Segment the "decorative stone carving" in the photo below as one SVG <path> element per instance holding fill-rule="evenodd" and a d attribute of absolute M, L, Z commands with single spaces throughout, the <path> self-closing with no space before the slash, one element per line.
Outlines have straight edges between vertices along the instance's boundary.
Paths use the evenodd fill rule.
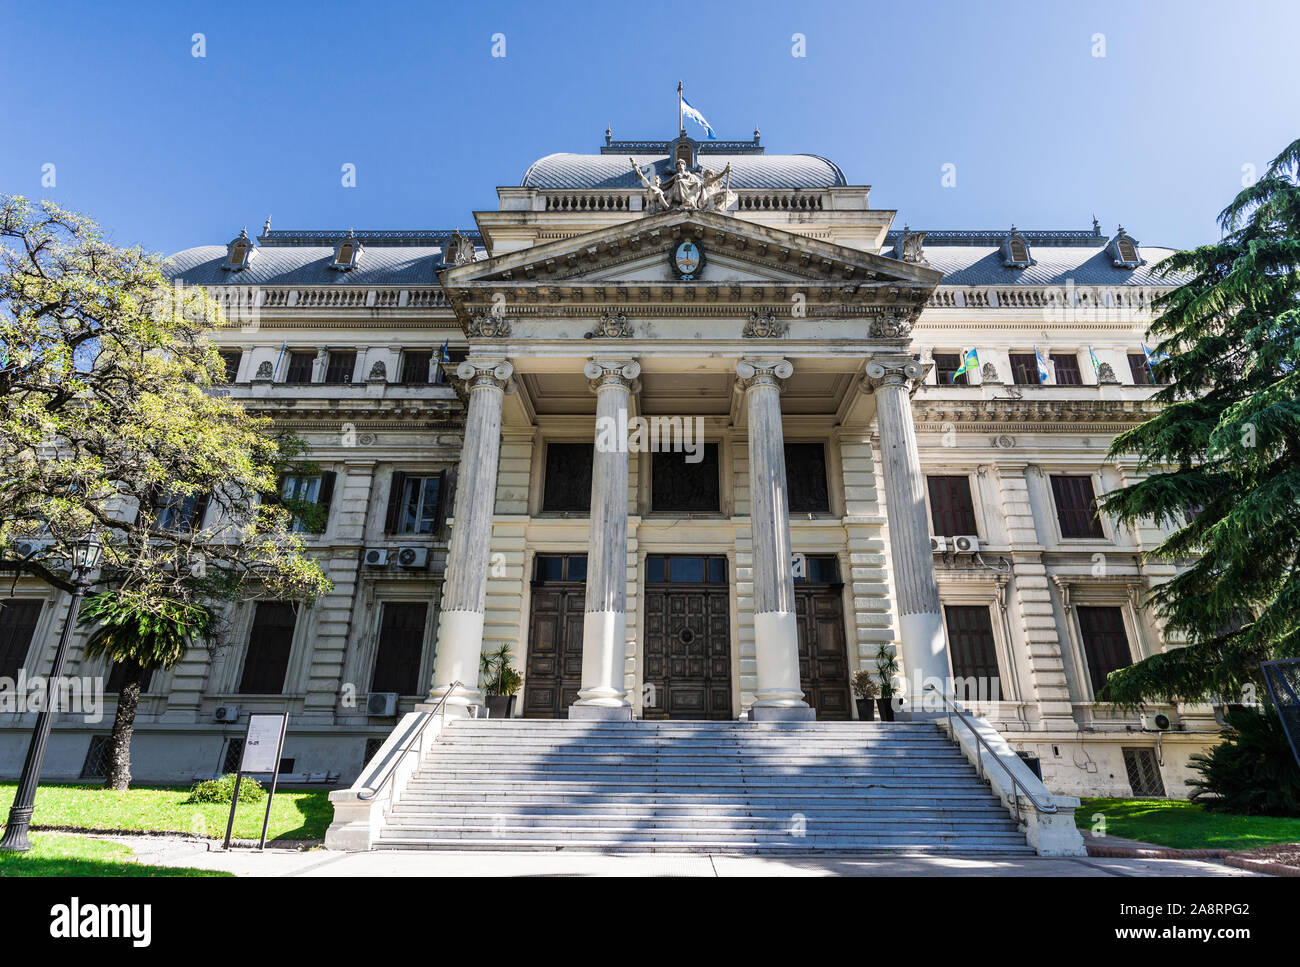
<path fill-rule="evenodd" d="M 381 360 L 377 360 L 372 366 L 367 377 L 367 382 L 387 382 L 387 374 L 386 363 Z"/>
<path fill-rule="evenodd" d="M 746 338 L 778 338 L 785 335 L 788 328 L 785 323 L 777 319 L 775 313 L 768 312 L 764 313 L 752 312 L 742 334 Z"/>
<path fill-rule="evenodd" d="M 1106 362 L 1101 362 L 1097 368 L 1098 384 L 1118 384 L 1119 382 L 1111 364 Z"/>
<path fill-rule="evenodd" d="M 587 362 L 584 367 L 584 374 L 589 381 L 589 387 L 593 393 L 598 391 L 601 386 L 611 381 L 617 382 L 629 390 L 635 389 L 634 383 L 640 372 L 640 365 L 636 360 L 595 358 Z"/>
<path fill-rule="evenodd" d="M 481 309 L 475 311 L 466 330 L 468 336 L 478 338 L 508 338 L 511 334 L 511 326 L 507 318 L 503 315 Z"/>
<path fill-rule="evenodd" d="M 717 173 L 703 167 L 700 175 L 688 169 L 684 160 L 678 159 L 674 174 L 665 185 L 657 174 L 651 182 L 635 160 L 629 156 L 631 168 L 646 190 L 643 209 L 649 214 L 671 209 L 725 211 L 736 201 L 736 194 L 730 190 L 731 165 L 729 164 Z"/>
<path fill-rule="evenodd" d="M 455 266 L 467 264 L 476 260 L 473 241 L 456 230 L 448 241 L 444 254 L 444 264 Z"/>
<path fill-rule="evenodd" d="M 896 249 L 898 260 L 908 263 L 925 266 L 929 264 L 924 254 L 923 243 L 927 232 L 911 232 L 909 227 L 905 225 L 903 232 L 898 241 Z"/>
<path fill-rule="evenodd" d="M 504 391 L 513 373 L 513 365 L 505 360 L 495 359 L 493 360 L 466 360 L 461 362 L 456 369 L 456 376 L 465 383 L 470 390 L 483 386 L 493 386 Z"/>
<path fill-rule="evenodd" d="M 910 315 L 903 312 L 891 311 L 872 317 L 870 325 L 870 334 L 871 338 L 892 339 L 907 338 L 911 333 L 913 326 L 913 321 Z"/>
<path fill-rule="evenodd" d="M 585 334 L 584 338 L 631 338 L 634 334 L 632 327 L 624 313 L 604 313 L 595 327 L 589 332 Z"/>
<path fill-rule="evenodd" d="M 271 361 L 263 361 L 258 367 L 253 380 L 260 381 L 269 381 L 273 379 L 273 367 Z"/>
<path fill-rule="evenodd" d="M 920 382 L 924 376 L 924 368 L 917 360 L 874 359 L 867 364 L 864 386 L 869 392 L 888 386 L 906 386 Z"/>
<path fill-rule="evenodd" d="M 746 390 L 755 385 L 773 385 L 780 388 L 783 382 L 793 374 L 793 366 L 788 360 L 776 358 L 765 358 L 761 359 L 743 359 L 737 362 L 736 367 L 739 385 Z"/>
<path fill-rule="evenodd" d="M 982 367 L 981 372 L 981 379 L 984 384 L 1001 384 L 1002 382 L 995 364 L 991 362 L 985 362 Z"/>

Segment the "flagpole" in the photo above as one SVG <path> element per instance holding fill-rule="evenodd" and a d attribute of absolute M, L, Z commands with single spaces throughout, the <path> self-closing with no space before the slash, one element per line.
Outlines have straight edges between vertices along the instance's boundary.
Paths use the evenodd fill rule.
<path fill-rule="evenodd" d="M 684 135 L 684 126 L 682 100 L 683 96 L 683 86 L 680 80 L 677 89 L 679 101 L 678 121 L 679 133 L 679 137 Z"/>

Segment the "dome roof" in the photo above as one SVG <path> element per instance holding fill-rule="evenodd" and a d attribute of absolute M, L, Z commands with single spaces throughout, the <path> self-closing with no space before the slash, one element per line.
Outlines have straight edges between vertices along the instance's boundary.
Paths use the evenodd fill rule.
<path fill-rule="evenodd" d="M 716 172 L 730 163 L 732 167 L 730 186 L 736 189 L 819 189 L 847 184 L 844 174 L 836 164 L 818 155 L 718 154 L 700 152 L 700 165 Z M 557 153 L 541 158 L 527 169 L 520 186 L 543 189 L 619 189 L 640 187 L 640 183 L 632 171 L 626 155 Z M 673 174 L 670 157 L 663 155 L 632 155 L 634 159 L 651 178 L 650 168 L 665 181 Z"/>

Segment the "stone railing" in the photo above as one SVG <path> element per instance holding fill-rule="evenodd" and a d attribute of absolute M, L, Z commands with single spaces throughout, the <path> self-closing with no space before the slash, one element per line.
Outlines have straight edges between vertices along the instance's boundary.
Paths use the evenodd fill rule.
<path fill-rule="evenodd" d="M 545 207 L 546 211 L 577 212 L 611 212 L 632 210 L 633 194 L 639 195 L 641 192 L 617 191 L 602 191 L 598 192 L 545 192 Z"/>
<path fill-rule="evenodd" d="M 821 192 L 769 191 L 746 190 L 737 192 L 738 200 L 736 210 L 743 212 L 778 211 L 820 211 L 826 207 L 826 194 Z"/>
<path fill-rule="evenodd" d="M 443 290 L 437 286 L 414 288 L 368 288 L 347 286 L 277 287 L 220 286 L 209 289 L 209 295 L 221 304 L 229 320 L 238 321 L 254 311 L 290 309 L 354 309 L 377 308 L 404 309 L 450 309 L 450 304 Z"/>
<path fill-rule="evenodd" d="M 1171 290 L 1167 288 L 1139 287 L 1014 286 L 1004 287 L 965 287 L 940 285 L 926 303 L 926 308 L 1063 308 L 1123 309 L 1131 311 L 1151 311 L 1153 299 Z"/>

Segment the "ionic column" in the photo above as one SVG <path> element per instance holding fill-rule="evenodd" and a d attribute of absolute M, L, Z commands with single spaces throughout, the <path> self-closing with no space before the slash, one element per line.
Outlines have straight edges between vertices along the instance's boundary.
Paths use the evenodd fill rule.
<path fill-rule="evenodd" d="M 777 357 L 739 360 L 736 369 L 745 394 L 747 412 L 753 558 L 754 613 L 757 687 L 750 714 L 753 720 L 805 720 L 815 718 L 814 710 L 804 702 L 800 681 L 787 489 L 780 402 L 781 382 L 793 373 L 791 362 Z"/>
<path fill-rule="evenodd" d="M 439 617 L 434 681 L 429 700 L 436 703 L 457 680 L 462 684 L 446 699 L 449 713 L 484 704 L 478 685 L 485 603 L 498 467 L 504 390 L 514 368 L 505 360 L 466 360 L 457 367 L 457 377 L 466 381 L 469 400 L 454 505 L 454 516 L 444 580 L 442 608 Z"/>
<path fill-rule="evenodd" d="M 921 472 L 910 399 L 911 384 L 923 378 L 923 366 L 909 357 L 872 360 L 867 366 L 865 386 L 876 398 L 891 555 L 893 589 L 899 613 L 901 652 L 907 683 L 904 690 L 910 709 L 919 709 L 922 685 L 929 679 L 947 693 L 950 675 L 945 635 L 929 537 L 930 531 L 925 494 L 925 481 Z"/>
<path fill-rule="evenodd" d="M 631 719 L 633 711 L 623 688 L 626 632 L 627 534 L 628 519 L 628 411 L 633 384 L 641 369 L 634 359 L 592 359 L 583 369 L 597 398 L 584 623 L 582 686 L 569 712 L 570 718 Z"/>

